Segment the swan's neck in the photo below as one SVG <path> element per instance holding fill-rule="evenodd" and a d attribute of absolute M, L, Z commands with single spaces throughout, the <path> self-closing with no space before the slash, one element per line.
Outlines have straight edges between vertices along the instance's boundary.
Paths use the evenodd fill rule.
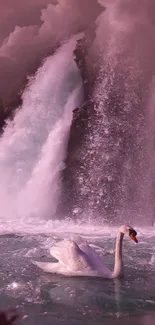
<path fill-rule="evenodd" d="M 119 276 L 119 278 L 123 276 L 124 274 L 124 270 L 122 256 L 122 245 L 124 234 L 120 232 L 119 232 L 116 239 L 116 243 L 115 256 L 115 261 L 114 268 L 113 277 L 118 278 Z"/>

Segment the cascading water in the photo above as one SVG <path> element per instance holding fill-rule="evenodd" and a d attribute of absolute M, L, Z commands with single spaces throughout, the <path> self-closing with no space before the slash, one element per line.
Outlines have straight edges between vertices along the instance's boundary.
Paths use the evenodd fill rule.
<path fill-rule="evenodd" d="M 71 186 L 63 184 L 63 195 L 68 197 L 64 200 L 71 215 L 76 213 L 79 219 L 79 211 L 83 212 L 84 219 L 91 215 L 93 221 L 94 217 L 99 216 L 99 220 L 118 221 L 131 220 L 138 215 L 140 221 L 146 213 L 150 223 L 154 213 L 153 192 L 154 187 L 151 177 L 153 170 L 153 163 L 149 163 L 150 152 L 148 148 L 152 148 L 153 144 L 149 139 L 148 124 L 149 96 L 153 97 L 150 93 L 150 85 L 155 74 L 154 61 L 155 50 L 154 45 L 155 36 L 154 20 L 152 14 L 154 7 L 153 1 L 142 0 L 142 5 L 139 9 L 139 2 L 131 0 L 101 1 L 98 2 L 107 5 L 107 9 L 101 13 L 96 22 L 97 26 L 93 44 L 88 32 L 84 34 L 89 39 L 87 51 L 88 60 L 85 67 L 91 72 L 93 68 L 92 57 L 97 67 L 92 79 L 95 79 L 89 95 L 94 110 L 87 120 L 88 128 L 81 131 L 83 120 L 79 128 L 80 132 L 84 134 L 84 139 L 73 153 L 68 150 L 69 155 L 68 174 L 71 180 Z M 1 214 L 4 218 L 19 215 L 31 216 L 36 215 L 50 217 L 55 214 L 61 188 L 59 173 L 64 167 L 64 162 L 71 121 L 70 110 L 80 106 L 81 100 L 81 80 L 75 64 L 71 58 L 76 41 L 69 53 L 65 47 L 53 57 L 48 59 L 32 79 L 23 95 L 23 106 L 15 117 L 13 122 L 9 122 L 1 140 L 0 154 L 1 202 Z M 4 44 L 2 54 L 8 55 L 13 49 L 11 35 L 8 41 Z M 49 156 L 49 152 L 54 145 L 54 149 Z M 89 104 L 86 99 L 86 105 L 89 111 Z M 59 7 L 51 6 L 57 11 Z M 96 5 L 93 0 L 91 5 Z M 74 133 L 78 132 L 75 127 Z"/>
<path fill-rule="evenodd" d="M 119 0 L 109 2 L 104 0 L 99 3 L 107 3 L 107 8 L 97 19 L 96 37 L 88 52 L 89 59 L 86 68 L 90 69 L 90 58 L 96 58 L 97 72 L 96 79 L 89 95 L 94 105 L 94 111 L 89 117 L 85 134 L 82 145 L 74 154 L 74 159 L 72 163 L 72 176 L 74 180 L 73 211 L 82 211 L 83 215 L 92 215 L 92 219 L 97 216 L 101 219 L 110 222 L 132 222 L 136 217 L 136 221 L 150 224 L 154 218 L 154 187 L 152 162 L 152 152 L 151 148 L 152 142 L 150 135 L 148 120 L 150 113 L 150 97 L 154 99 L 150 91 L 155 72 L 154 58 L 155 52 L 155 25 L 152 13 L 155 9 L 154 2 L 143 0 L 140 7 L 138 1 L 127 0 L 123 1 Z M 80 168 L 75 167 L 78 160 Z"/>
<path fill-rule="evenodd" d="M 103 208 L 102 212 L 106 215 L 110 214 L 112 221 L 124 220 L 132 222 L 136 218 L 137 222 L 150 223 L 154 216 L 154 207 L 152 197 L 148 194 L 150 186 L 153 191 L 153 183 L 148 176 L 152 159 L 147 158 L 153 153 L 148 150 L 150 141 L 148 119 L 150 112 L 149 102 L 151 97 L 150 88 L 155 72 L 153 53 L 155 54 L 155 50 L 153 42 L 155 38 L 155 29 L 151 14 L 154 9 L 154 3 L 151 1 L 142 1 L 141 8 L 138 1 L 124 1 L 118 0 L 110 5 L 104 20 L 104 13 L 98 20 L 99 26 L 95 43 L 100 48 L 100 65 L 101 67 L 94 91 L 94 96 L 96 115 L 96 122 L 92 134 L 91 142 L 95 148 L 95 155 L 97 158 L 97 170 L 99 177 L 97 182 L 98 194 L 96 200 Z M 107 30 L 102 41 L 101 37 L 102 30 Z"/>
<path fill-rule="evenodd" d="M 73 51 L 77 40 L 73 38 L 67 43 L 54 55 L 48 58 L 39 69 L 34 77 L 31 79 L 27 88 L 23 94 L 23 105 L 17 113 L 13 121 L 9 121 L 0 142 L 0 180 L 1 178 L 0 191 L 1 202 L 0 217 L 3 219 L 12 219 L 35 216 L 42 218 L 51 217 L 55 215 L 61 189 L 61 172 L 64 167 L 64 163 L 69 132 L 72 119 L 72 113 L 73 109 L 80 105 L 82 100 L 82 84 L 80 75 L 73 58 Z"/>

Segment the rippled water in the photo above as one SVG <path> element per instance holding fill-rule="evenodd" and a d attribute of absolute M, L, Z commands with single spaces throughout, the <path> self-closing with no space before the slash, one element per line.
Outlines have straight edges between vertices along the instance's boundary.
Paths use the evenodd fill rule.
<path fill-rule="evenodd" d="M 111 269 L 113 268 L 115 239 L 117 229 L 113 229 L 104 227 L 77 226 L 70 224 L 63 225 L 58 233 L 58 224 L 53 222 L 42 228 L 42 234 L 39 230 L 41 226 L 37 228 L 34 235 L 31 225 L 26 225 L 25 233 L 18 230 L 11 233 L 11 222 L 10 225 L 10 231 L 6 234 L 4 230 L 4 225 L 1 224 L 0 247 L 1 258 L 0 269 L 0 309 L 5 309 L 15 307 L 20 315 L 22 324 L 46 324 L 83 324 L 87 321 L 90 324 L 103 324 L 103 320 L 107 320 L 105 324 L 118 324 L 122 325 L 127 324 L 132 320 L 132 324 L 154 325 L 154 317 L 147 314 L 155 310 L 155 232 L 152 228 L 146 230 L 140 229 L 138 231 L 139 244 L 137 245 L 128 238 L 124 238 L 123 252 L 125 268 L 125 279 L 116 281 L 112 280 L 89 278 L 72 278 L 48 274 L 44 272 L 32 264 L 32 260 L 47 261 L 51 258 L 49 254 L 49 248 L 60 239 L 70 236 L 73 231 L 85 237 L 88 241 L 103 258 L 106 263 Z M 66 228 L 69 233 L 64 233 Z"/>

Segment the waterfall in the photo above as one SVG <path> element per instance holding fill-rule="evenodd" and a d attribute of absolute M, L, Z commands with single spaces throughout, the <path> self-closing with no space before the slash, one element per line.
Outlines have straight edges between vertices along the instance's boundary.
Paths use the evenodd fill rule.
<path fill-rule="evenodd" d="M 77 106 L 81 105 L 82 97 L 82 84 L 80 74 L 73 59 L 73 53 L 76 43 L 76 38 L 73 38 L 66 43 L 52 56 L 46 59 L 36 73 L 34 77 L 30 78 L 29 83 L 24 92 L 22 97 L 23 101 L 22 107 L 19 108 L 13 120 L 8 122 L 0 141 L 0 192 L 1 202 L 0 217 L 3 219 L 11 219 L 23 217 L 31 218 L 33 216 L 40 218 L 51 218 L 56 214 L 57 206 L 61 193 L 61 172 L 64 167 L 69 132 L 72 119 L 72 112 Z"/>

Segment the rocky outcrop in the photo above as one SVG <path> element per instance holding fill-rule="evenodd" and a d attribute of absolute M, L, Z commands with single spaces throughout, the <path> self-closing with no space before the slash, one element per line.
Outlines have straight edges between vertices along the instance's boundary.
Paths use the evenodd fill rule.
<path fill-rule="evenodd" d="M 82 208 L 77 209 L 78 206 L 81 207 L 81 195 L 78 189 L 79 189 L 77 185 L 78 179 L 80 177 L 83 166 L 83 153 L 86 149 L 84 145 L 86 137 L 89 132 L 89 122 L 93 117 L 95 113 L 94 108 L 94 104 L 92 98 L 92 93 L 95 80 L 96 70 L 96 66 L 95 61 L 90 63 L 90 58 L 88 53 L 89 51 L 90 43 L 85 37 L 77 42 L 76 48 L 74 52 L 75 57 L 75 61 L 80 71 L 83 82 L 84 97 L 84 101 L 82 106 L 74 109 L 73 114 L 73 119 L 70 131 L 70 135 L 68 145 L 67 155 L 66 162 L 66 167 L 63 173 L 63 190 L 60 211 L 61 207 L 64 215 L 64 206 L 66 209 L 66 215 L 73 215 L 75 210 L 80 211 L 78 210 Z"/>

